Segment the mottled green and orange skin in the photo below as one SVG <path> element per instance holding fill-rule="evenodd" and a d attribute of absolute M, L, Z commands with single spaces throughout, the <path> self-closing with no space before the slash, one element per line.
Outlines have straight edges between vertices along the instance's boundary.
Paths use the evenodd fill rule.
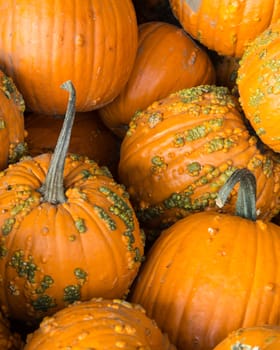
<path fill-rule="evenodd" d="M 240 62 L 237 81 L 240 97 L 240 102 L 246 116 L 262 141 L 276 152 L 280 152 L 280 83 L 280 53 L 279 49 L 280 41 L 280 21 L 271 26 L 254 40 L 245 52 Z"/>
<path fill-rule="evenodd" d="M 127 188 L 139 218 L 144 225 L 148 227 L 167 226 L 192 213 L 205 210 L 218 211 L 215 201 L 218 191 L 232 173 L 238 168 L 247 168 L 252 171 L 257 180 L 257 200 L 258 218 L 270 220 L 279 210 L 280 206 L 279 196 L 280 190 L 279 182 L 280 158 L 272 152 L 264 148 L 260 150 L 257 145 L 258 141 L 256 137 L 250 134 L 244 122 L 238 102 L 235 97 L 230 94 L 226 87 L 203 86 L 182 90 L 154 103 L 144 111 L 135 114 L 121 148 L 119 168 L 119 179 Z M 234 191 L 223 211 L 231 213 L 235 212 L 236 191 Z"/>
<path fill-rule="evenodd" d="M 115 182 L 106 168 L 99 167 L 96 162 L 70 153 L 66 159 L 64 174 L 65 203 L 52 204 L 44 201 L 39 189 L 45 180 L 50 161 L 51 155 L 46 153 L 36 157 L 23 159 L 0 173 L 0 302 L 4 314 L 10 317 L 33 323 L 77 300 L 85 300 L 93 297 L 120 298 L 125 296 L 139 268 L 143 256 L 144 238 L 124 187 Z"/>

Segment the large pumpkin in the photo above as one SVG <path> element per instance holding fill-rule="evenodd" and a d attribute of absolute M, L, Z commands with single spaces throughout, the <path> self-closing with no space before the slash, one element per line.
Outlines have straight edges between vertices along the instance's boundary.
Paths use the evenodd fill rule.
<path fill-rule="evenodd" d="M 49 114 L 64 114 L 67 99 L 59 87 L 65 80 L 72 79 L 77 91 L 77 111 L 86 111 L 98 108 L 115 98 L 128 79 L 135 58 L 137 47 L 137 24 L 135 10 L 131 0 L 67 0 L 48 0 L 44 1 L 32 0 L 0 0 L 0 27 L 2 28 L 0 36 L 0 67 L 13 78 L 15 83 L 23 95 L 28 108 L 34 111 Z"/>
<path fill-rule="evenodd" d="M 146 310 L 149 317 L 154 318 L 161 329 L 169 335 L 171 341 L 177 346 L 178 350 L 211 350 L 232 331 L 239 328 L 267 324 L 280 325 L 280 227 L 272 223 L 256 219 L 254 176 L 245 169 L 240 169 L 229 178 L 222 190 L 217 202 L 221 205 L 225 203 L 228 194 L 240 179 L 238 203 L 235 215 L 210 212 L 196 213 L 180 220 L 166 230 L 162 232 L 149 251 L 147 257 L 137 278 L 130 300 L 143 306 Z M 233 347 L 228 350 L 246 349 Z"/>
<path fill-rule="evenodd" d="M 258 326 L 243 328 L 241 328 L 232 332 L 220 343 L 212 350 L 279 350 L 280 346 L 280 326 L 272 326 L 264 325 L 262 326 Z"/>
<path fill-rule="evenodd" d="M 278 0 L 238 0 L 234 1 L 230 0 L 200 0 L 196 1 L 190 0 L 169 0 L 172 9 L 175 16 L 186 31 L 210 49 L 214 50 L 223 55 L 241 57 L 248 43 L 264 30 L 272 23 L 276 21 L 280 18 L 280 4 Z"/>
<path fill-rule="evenodd" d="M 102 350 L 119 349 L 134 350 L 138 349 L 157 350 L 175 350 L 175 347 L 170 343 L 166 334 L 163 334 L 154 321 L 147 316 L 144 309 L 139 305 L 134 304 L 121 300 L 92 299 L 86 302 L 78 302 L 58 312 L 51 317 L 47 317 L 43 320 L 38 329 L 27 337 L 27 343 L 23 350 L 44 350 L 73 349 L 78 350 L 87 349 Z"/>
<path fill-rule="evenodd" d="M 161 100 L 155 102 L 146 109 L 136 114 L 130 123 L 130 127 L 121 145 L 119 169 L 119 180 L 126 185 L 139 218 L 146 227 L 169 225 L 181 218 L 195 212 L 205 210 L 216 210 L 215 199 L 220 188 L 235 169 L 245 167 L 252 170 L 257 179 L 258 193 L 257 205 L 259 218 L 269 219 L 279 211 L 279 165 L 279 156 L 269 150 L 259 146 L 257 138 L 249 132 L 243 120 L 237 99 L 229 93 L 228 89 L 224 87 L 208 86 L 199 86 L 176 92 Z M 231 194 L 226 210 L 234 213 L 236 193 Z"/>
<path fill-rule="evenodd" d="M 279 49 L 280 41 L 280 21 L 271 26 L 254 40 L 245 52 L 240 62 L 240 67 L 238 71 L 238 77 L 237 81 L 240 97 L 240 101 L 246 116 L 262 141 L 275 151 L 280 152 L 280 77 L 280 53 Z"/>
<path fill-rule="evenodd" d="M 168 95 L 180 89 L 205 84 L 215 84 L 215 71 L 212 63 L 206 52 L 191 39 L 180 27 L 170 24 L 162 22 L 150 22 L 139 25 L 139 38 L 137 56 L 130 76 L 126 85 L 116 99 L 99 110 L 102 118 L 106 125 L 122 138 L 125 134 L 129 123 L 135 112 L 147 108 L 151 103 Z"/>
<path fill-rule="evenodd" d="M 18 90 L 11 78 L 6 75 L 0 70 L 0 171 L 7 167 L 9 163 L 17 162 L 16 161 L 27 152 L 27 147 L 25 140 L 24 120 L 23 113 L 25 109 L 25 104 L 21 94 Z"/>
<path fill-rule="evenodd" d="M 43 316 L 51 314 L 76 300 L 84 300 L 93 297 L 121 298 L 125 296 L 138 271 L 143 255 L 143 237 L 133 209 L 123 186 L 116 183 L 109 172 L 92 160 L 72 154 L 67 154 L 74 113 L 74 88 L 69 82 L 62 85 L 71 91 L 69 105 L 63 126 L 53 155 L 49 153 L 26 159 L 12 165 L 1 173 L 0 182 L 0 303 L 6 316 L 33 324 L 39 321 Z"/>

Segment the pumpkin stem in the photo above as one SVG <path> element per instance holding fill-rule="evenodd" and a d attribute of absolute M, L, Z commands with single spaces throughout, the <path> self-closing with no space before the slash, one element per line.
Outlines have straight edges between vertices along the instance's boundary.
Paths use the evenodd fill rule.
<path fill-rule="evenodd" d="M 221 208 L 223 207 L 227 200 L 229 195 L 236 183 L 240 182 L 237 198 L 235 214 L 239 216 L 248 219 L 252 221 L 256 221 L 257 217 L 256 208 L 256 180 L 254 174 L 246 168 L 235 170 L 222 187 L 219 191 L 216 201 L 217 206 Z"/>
<path fill-rule="evenodd" d="M 59 135 L 58 140 L 51 159 L 49 168 L 46 177 L 45 181 L 39 189 L 38 191 L 43 195 L 42 201 L 54 204 L 64 203 L 66 199 L 64 192 L 64 185 L 63 181 L 64 177 L 64 171 L 65 161 L 69 146 L 72 128 L 74 120 L 75 114 L 76 95 L 75 88 L 70 80 L 63 83 L 60 87 L 65 90 L 69 91 L 69 96 L 67 108 L 62 128 Z"/>

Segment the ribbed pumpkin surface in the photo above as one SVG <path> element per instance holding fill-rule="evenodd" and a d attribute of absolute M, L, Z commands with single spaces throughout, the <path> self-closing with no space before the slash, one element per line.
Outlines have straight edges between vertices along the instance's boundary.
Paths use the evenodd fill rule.
<path fill-rule="evenodd" d="M 279 157 L 268 150 L 258 148 L 256 137 L 250 134 L 244 123 L 237 100 L 229 94 L 228 89 L 222 87 L 206 86 L 201 86 L 182 90 L 154 103 L 145 110 L 136 114 L 122 143 L 119 167 L 119 180 L 126 185 L 141 221 L 146 225 L 163 225 L 172 223 L 181 218 L 194 212 L 204 210 L 217 210 L 215 203 L 216 193 L 236 168 L 247 168 L 253 172 L 257 180 L 257 199 L 258 217 L 268 219 L 275 215 L 279 209 Z M 234 213 L 236 193 L 233 192 L 224 210 Z"/>
<path fill-rule="evenodd" d="M 40 328 L 28 337 L 24 350 L 38 350 L 72 349 L 79 350 L 85 349 L 104 350 L 124 349 L 131 350 L 141 349 L 154 350 L 175 350 L 175 348 L 152 320 L 147 317 L 143 308 L 139 305 L 132 304 L 121 300 L 114 300 L 94 299 L 90 301 L 82 303 L 77 303 L 57 313 L 52 318 L 47 318 L 41 323 Z"/>
<path fill-rule="evenodd" d="M 135 11 L 131 0 L 83 0 L 49 0 L 45 1 L 31 0 L 0 0 L 0 27 L 2 28 L 0 36 L 0 65 L 6 74 L 11 76 L 22 94 L 29 109 L 38 112 L 49 114 L 64 114 L 68 96 L 58 87 L 65 81 L 71 79 L 77 91 L 77 111 L 89 111 L 114 99 L 128 79 L 135 58 L 137 46 L 137 25 Z"/>

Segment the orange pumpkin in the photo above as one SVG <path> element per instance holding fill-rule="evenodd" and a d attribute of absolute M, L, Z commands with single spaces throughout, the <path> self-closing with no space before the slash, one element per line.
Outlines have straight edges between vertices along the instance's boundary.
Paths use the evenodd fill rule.
<path fill-rule="evenodd" d="M 6 74 L 12 77 L 15 83 L 23 95 L 28 109 L 45 114 L 64 114 L 67 98 L 59 88 L 64 81 L 71 79 L 75 85 L 77 92 L 77 111 L 87 111 L 95 109 L 109 102 L 117 96 L 129 77 L 135 57 L 137 48 L 137 23 L 135 11 L 131 0 L 86 0 L 82 1 L 68 0 L 48 0 L 41 2 L 37 0 L 0 0 L 0 27 L 6 29 L 1 31 L 0 38 L 0 65 Z"/>
<path fill-rule="evenodd" d="M 146 310 L 147 315 L 155 320 L 160 328 L 169 335 L 170 340 L 176 345 L 178 350 L 211 350 L 231 332 L 239 328 L 266 324 L 280 325 L 280 269 L 280 227 L 272 223 L 256 219 L 256 184 L 254 176 L 246 169 L 238 169 L 222 188 L 217 201 L 219 206 L 225 203 L 228 193 L 239 186 L 239 193 L 236 214 L 232 215 L 223 213 L 205 212 L 194 214 L 180 220 L 161 233 L 149 251 L 135 282 L 130 301 L 141 304 Z M 244 347 L 232 347 L 227 350 L 248 349 Z"/>
<path fill-rule="evenodd" d="M 150 22 L 139 25 L 139 38 L 137 56 L 130 76 L 126 85 L 116 99 L 99 110 L 101 116 L 105 124 L 114 132 L 121 137 L 125 135 L 129 122 L 136 111 L 146 108 L 153 102 L 164 97 L 177 90 L 202 84 L 211 84 L 215 82 L 215 71 L 212 63 L 206 52 L 199 46 L 180 28 L 174 25 L 162 22 Z"/>
<path fill-rule="evenodd" d="M 247 49 L 240 62 L 240 67 L 238 71 L 238 77 L 237 81 L 240 97 L 240 102 L 246 116 L 262 141 L 276 152 L 280 152 L 280 125 L 279 121 L 280 105 L 279 99 L 280 93 L 280 81 L 279 77 L 280 73 L 280 53 L 279 49 L 280 41 L 280 21 L 272 25 L 255 39 Z"/>
<path fill-rule="evenodd" d="M 7 167 L 9 163 L 17 162 L 16 161 L 27 152 L 27 147 L 25 140 L 24 120 L 23 113 L 25 108 L 25 104 L 22 96 L 15 85 L 12 79 L 0 71 L 0 170 L 1 170 Z"/>
<path fill-rule="evenodd" d="M 226 87 L 206 86 L 199 86 L 176 92 L 163 99 L 155 102 L 146 109 L 136 114 L 132 120 L 128 131 L 121 145 L 119 168 L 119 179 L 126 186 L 139 219 L 145 227 L 165 227 L 175 222 L 179 219 L 197 211 L 210 210 L 216 211 L 215 200 L 219 189 L 236 169 L 245 167 L 251 170 L 257 178 L 258 193 L 257 204 L 259 218 L 268 219 L 277 214 L 280 208 L 279 195 L 279 157 L 259 143 L 255 135 L 251 135 L 244 122 L 237 99 L 231 95 Z M 226 208 L 229 213 L 235 211 L 236 192 L 231 195 Z"/>
<path fill-rule="evenodd" d="M 58 312 L 51 317 L 47 317 L 43 320 L 38 329 L 27 337 L 27 343 L 23 350 L 37 350 L 76 349 L 74 350 L 91 349 L 99 350 L 110 349 L 122 349 L 133 350 L 137 349 L 162 350 L 175 350 L 175 348 L 169 341 L 167 336 L 163 334 L 154 321 L 148 318 L 143 308 L 139 305 L 134 304 L 121 300 L 92 299 L 86 302 L 78 302 Z"/>
<path fill-rule="evenodd" d="M 61 132 L 54 153 L 45 153 L 39 156 L 26 158 L 4 170 L 0 177 L 0 235 L 0 302 L 6 316 L 32 324 L 38 322 L 43 316 L 51 314 L 77 300 L 87 300 L 93 297 L 122 298 L 127 294 L 130 286 L 138 271 L 142 258 L 144 247 L 143 236 L 127 194 L 122 186 L 115 182 L 108 170 L 88 158 L 67 153 L 74 114 L 75 92 L 71 82 L 66 82 L 62 87 L 70 91 L 69 104 Z"/>
<path fill-rule="evenodd" d="M 248 43 L 264 30 L 272 23 L 276 21 L 280 18 L 280 4 L 278 0 L 266 0 L 265 2 L 261 0 L 238 0 L 234 1 L 228 0 L 202 0 L 198 1 L 186 0 L 170 0 L 170 5 L 175 16 L 187 32 L 207 47 L 212 50 L 216 51 L 222 55 L 241 57 Z"/>
<path fill-rule="evenodd" d="M 73 126 L 71 136 L 68 152 L 86 156 L 91 159 L 95 160 L 100 166 L 107 166 L 115 178 L 117 177 L 117 169 L 119 158 L 120 141 L 104 124 L 101 120 L 96 110 L 89 112 L 77 112 Z M 64 116 L 62 115 L 54 116 L 35 113 L 26 113 L 24 119 L 25 129 L 27 133 L 26 140 L 28 147 L 28 154 L 33 157 L 48 152 L 52 152 L 55 147 L 59 133 L 63 124 Z"/>
<path fill-rule="evenodd" d="M 250 350 L 279 350 L 280 346 L 280 326 L 270 326 L 266 325 L 264 326 L 259 326 L 244 328 L 239 329 L 232 332 L 220 343 L 216 346 L 213 350 Z"/>

